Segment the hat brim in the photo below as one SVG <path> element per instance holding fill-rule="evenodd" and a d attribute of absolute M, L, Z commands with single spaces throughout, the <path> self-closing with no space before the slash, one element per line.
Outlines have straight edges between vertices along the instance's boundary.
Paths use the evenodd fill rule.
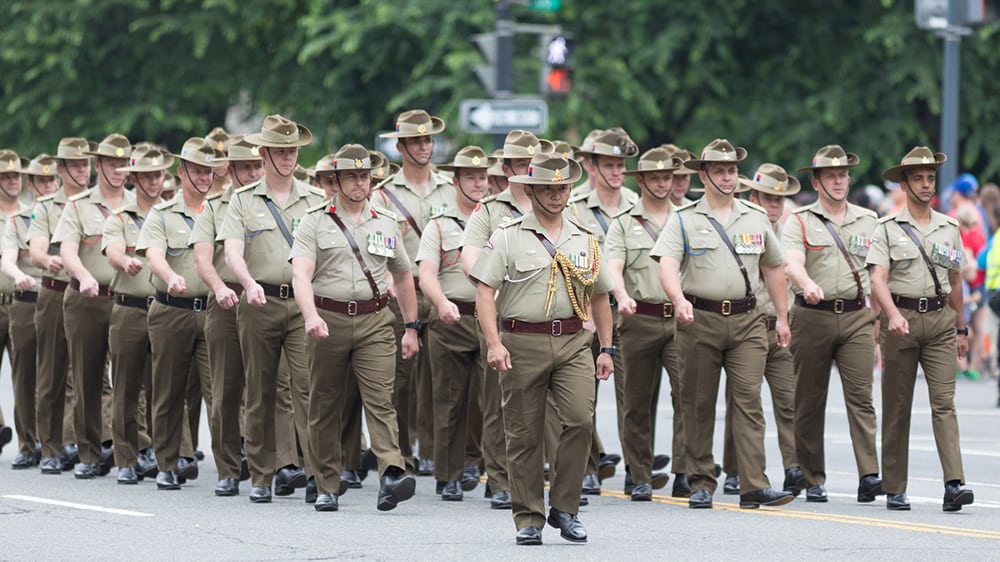
<path fill-rule="evenodd" d="M 271 148 L 300 147 L 310 145 L 313 140 L 313 135 L 308 128 L 300 124 L 296 124 L 298 131 L 298 140 L 291 142 L 280 143 L 265 140 L 261 132 L 249 134 L 244 137 L 246 142 L 261 147 Z"/>
<path fill-rule="evenodd" d="M 534 176 L 522 175 L 516 175 L 509 178 L 510 182 L 518 183 L 524 185 L 551 185 L 574 184 L 582 178 L 583 172 L 581 165 L 576 160 L 568 159 L 567 161 L 570 167 L 570 173 L 568 177 L 558 181 L 548 180 L 542 180 Z"/>
<path fill-rule="evenodd" d="M 801 192 L 801 184 L 798 179 L 792 176 L 788 176 L 787 180 L 788 184 L 788 189 L 781 191 L 756 183 L 746 176 L 740 174 L 739 179 L 739 185 L 744 188 L 743 192 L 751 190 L 772 195 L 781 196 L 791 196 Z"/>
<path fill-rule="evenodd" d="M 684 168 L 697 172 L 701 170 L 703 164 L 733 164 L 741 162 L 747 157 L 747 152 L 745 148 L 741 147 L 735 147 L 736 158 L 732 159 L 718 160 L 692 159 L 684 162 Z"/>
<path fill-rule="evenodd" d="M 859 155 L 852 153 L 846 153 L 847 163 L 835 166 L 834 165 L 822 166 L 810 166 L 802 167 L 797 169 L 798 172 L 806 172 L 821 169 L 835 168 L 854 167 L 858 165 L 860 161 Z"/>
<path fill-rule="evenodd" d="M 229 165 L 228 164 L 228 159 L 224 158 L 215 159 L 212 163 L 206 163 L 202 161 L 194 160 L 180 155 L 176 157 L 180 160 L 194 164 L 214 169 Z"/>
<path fill-rule="evenodd" d="M 449 164 L 444 164 L 436 166 L 438 170 L 453 171 L 464 168 L 467 169 L 480 169 L 487 170 L 500 161 L 500 157 L 486 156 L 486 165 L 470 166 L 466 165 L 462 166 L 455 165 L 454 162 Z"/>
<path fill-rule="evenodd" d="M 227 156 L 226 160 L 231 162 L 244 161 L 261 161 L 264 159 L 259 156 L 253 157 L 255 156 L 236 156 L 238 157 L 231 156 Z"/>
<path fill-rule="evenodd" d="M 166 159 L 165 159 L 163 164 L 158 166 L 128 166 L 116 168 L 116 171 L 121 172 L 147 172 L 164 171 L 169 169 L 174 166 L 175 161 L 173 155 L 171 155 Z"/>
<path fill-rule="evenodd" d="M 884 171 L 882 175 L 883 179 L 899 183 L 904 180 L 904 172 L 908 169 L 914 168 L 929 167 L 937 169 L 947 160 L 947 156 L 943 153 L 934 153 L 935 162 L 912 164 L 901 164 L 890 168 Z"/>
<path fill-rule="evenodd" d="M 395 132 L 384 133 L 380 134 L 380 138 L 410 138 L 441 134 L 445 129 L 445 124 L 444 120 L 436 116 L 430 116 L 431 126 L 428 130 L 422 133 L 418 132 L 407 133 Z"/>
<path fill-rule="evenodd" d="M 57 155 L 52 157 L 61 160 L 81 160 L 88 159 L 92 158 L 98 149 L 98 144 L 93 141 L 88 141 L 88 150 L 82 151 L 82 154 L 78 156 L 61 156 Z"/>

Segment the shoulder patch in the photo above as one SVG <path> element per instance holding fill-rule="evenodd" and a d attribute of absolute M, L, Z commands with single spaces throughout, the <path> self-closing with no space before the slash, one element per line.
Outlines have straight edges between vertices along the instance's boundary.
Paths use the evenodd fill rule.
<path fill-rule="evenodd" d="M 68 201 L 76 202 L 87 197 L 92 193 L 92 189 L 89 189 L 68 198 Z"/>

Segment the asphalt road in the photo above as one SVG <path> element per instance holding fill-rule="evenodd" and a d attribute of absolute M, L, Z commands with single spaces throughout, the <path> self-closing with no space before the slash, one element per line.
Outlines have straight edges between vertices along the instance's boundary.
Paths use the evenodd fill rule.
<path fill-rule="evenodd" d="M 377 483 L 374 475 L 341 498 L 339 513 L 318 513 L 303 502 L 302 491 L 264 506 L 249 503 L 247 482 L 237 498 L 216 498 L 212 492 L 217 479 L 210 454 L 201 464 L 201 476 L 178 492 L 160 492 L 148 479 L 137 486 L 116 486 L 114 474 L 91 481 L 75 481 L 70 474 L 43 476 L 37 470 L 15 471 L 9 468 L 17 449 L 12 442 L 0 456 L 0 560 L 120 559 L 125 560 L 279 560 L 294 559 L 447 560 L 600 559 L 604 560 L 727 559 L 810 560 L 996 560 L 1000 555 L 1000 421 L 995 380 L 958 382 L 957 398 L 967 483 L 976 493 L 975 504 L 958 513 L 941 512 L 941 472 L 934 445 L 924 381 L 918 379 L 911 442 L 909 494 L 913 507 L 911 512 L 888 512 L 882 498 L 870 505 L 855 502 L 857 479 L 839 383 L 834 373 L 827 416 L 828 504 L 808 504 L 801 498 L 785 507 L 739 510 L 736 497 L 716 492 L 714 510 L 689 510 L 685 501 L 659 496 L 652 503 L 632 503 L 622 494 L 623 468 L 579 514 L 591 538 L 585 546 L 566 543 L 552 527 L 545 530 L 543 547 L 515 547 L 511 513 L 490 510 L 479 486 L 460 503 L 439 501 L 431 477 L 418 477 L 417 496 L 388 514 L 375 511 Z M 599 394 L 599 429 L 609 450 L 618 451 L 612 385 L 605 384 Z M 781 486 L 782 474 L 776 435 L 770 422 L 766 438 L 769 472 L 774 486 Z M 665 395 L 661 400 L 657 452 L 669 452 L 670 402 Z M 0 402 L 9 421 L 12 417 L 10 372 L 5 360 L 0 377 Z M 715 445 L 717 460 L 721 458 L 722 411 L 719 407 Z M 206 422 L 202 422 L 200 442 L 210 443 Z M 772 416 L 765 390 L 765 416 Z"/>

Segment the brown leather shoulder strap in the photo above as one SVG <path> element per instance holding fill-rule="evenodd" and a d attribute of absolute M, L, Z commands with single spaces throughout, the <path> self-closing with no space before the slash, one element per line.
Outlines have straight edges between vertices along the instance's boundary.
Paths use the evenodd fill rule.
<path fill-rule="evenodd" d="M 382 186 L 381 190 L 393 203 L 399 210 L 407 221 L 414 229 L 418 237 L 422 236 L 422 230 L 415 219 L 402 202 L 387 186 Z"/>
<path fill-rule="evenodd" d="M 936 272 L 936 269 L 926 252 L 922 243 L 916 235 L 911 226 L 907 223 L 897 222 L 900 227 L 916 245 L 924 261 L 930 272 L 935 285 L 936 296 L 943 296 L 943 290 Z"/>
<path fill-rule="evenodd" d="M 843 257 L 848 263 L 857 286 L 859 300 L 864 296 L 863 284 L 860 277 L 860 274 L 841 239 L 837 233 L 834 225 L 828 217 L 822 215 L 816 214 L 821 220 L 832 236 Z"/>
<path fill-rule="evenodd" d="M 719 234 L 735 259 L 740 269 L 745 281 L 746 287 L 746 297 L 749 298 L 753 296 L 752 286 L 749 278 L 747 269 L 739 255 L 735 249 L 733 244 L 720 222 L 714 216 L 706 215 L 709 221 Z"/>

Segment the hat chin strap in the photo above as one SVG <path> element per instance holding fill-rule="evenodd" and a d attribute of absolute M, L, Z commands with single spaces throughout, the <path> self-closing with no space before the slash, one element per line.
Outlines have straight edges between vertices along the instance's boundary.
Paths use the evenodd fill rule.
<path fill-rule="evenodd" d="M 149 192 L 144 186 L 138 176 L 135 176 L 134 179 L 136 184 L 139 189 L 141 189 L 144 194 L 151 199 L 155 199 L 159 196 L 152 196 Z"/>
<path fill-rule="evenodd" d="M 125 179 L 122 180 L 121 184 L 117 185 L 113 184 L 109 179 L 106 174 L 104 170 L 104 166 L 105 164 L 102 159 L 99 158 L 98 166 L 100 173 L 104 180 L 106 184 L 114 188 L 118 189 L 123 187 L 125 183 Z"/>
<path fill-rule="evenodd" d="M 211 184 L 203 191 L 198 189 L 190 175 L 187 165 L 186 164 L 181 166 L 185 174 L 188 178 L 189 183 L 192 185 L 197 192 L 203 195 L 207 194 L 211 188 Z"/>
<path fill-rule="evenodd" d="M 614 187 L 609 183 L 606 177 L 601 170 L 598 163 L 597 156 L 599 155 L 594 155 L 592 162 L 594 167 L 598 173 L 605 185 L 609 189 L 616 190 L 620 190 L 622 186 Z"/>
<path fill-rule="evenodd" d="M 288 177 L 294 174 L 294 169 L 295 171 L 294 165 L 291 171 L 287 174 L 282 174 L 274 162 L 269 149 L 264 152 L 270 162 L 272 167 L 279 176 L 284 177 Z"/>
<path fill-rule="evenodd" d="M 566 206 L 565 203 L 562 209 L 558 212 L 554 213 L 550 212 L 535 194 L 534 188 L 532 187 L 529 189 L 525 189 L 525 191 L 530 191 L 530 196 L 533 200 L 537 202 L 539 207 L 545 215 L 553 218 L 560 215 Z"/>
<path fill-rule="evenodd" d="M 712 177 L 708 170 L 703 167 L 703 170 L 705 170 L 706 177 L 708 178 L 709 182 L 720 194 L 725 195 L 733 195 L 733 192 L 727 193 L 721 190 L 721 189 L 716 183 Z M 734 190 L 735 192 L 735 187 Z"/>
<path fill-rule="evenodd" d="M 837 199 L 832 196 L 829 191 L 825 186 L 821 178 L 815 177 L 820 186 L 821 190 L 825 193 L 827 197 L 834 201 L 841 202 L 847 199 L 846 193 L 843 199 Z"/>
<path fill-rule="evenodd" d="M 650 196 L 657 200 L 661 201 L 669 199 L 671 194 L 672 188 L 666 195 L 662 197 L 658 196 L 649 189 L 644 179 L 643 178 L 642 174 L 637 175 L 637 181 L 641 186 L 645 192 L 649 193 Z"/>
<path fill-rule="evenodd" d="M 478 203 L 480 201 L 473 198 L 468 195 L 465 191 L 460 178 L 457 174 L 455 177 L 459 190 L 464 197 L 468 200 L 474 203 Z"/>
<path fill-rule="evenodd" d="M 369 196 L 366 196 L 359 200 L 356 200 L 352 198 L 341 188 L 341 184 L 340 180 L 339 171 L 335 171 L 333 176 L 337 178 L 337 197 L 342 196 L 353 203 L 360 204 L 367 200 Z M 368 195 L 370 195 L 372 190 L 370 186 L 370 179 L 369 181 Z"/>

